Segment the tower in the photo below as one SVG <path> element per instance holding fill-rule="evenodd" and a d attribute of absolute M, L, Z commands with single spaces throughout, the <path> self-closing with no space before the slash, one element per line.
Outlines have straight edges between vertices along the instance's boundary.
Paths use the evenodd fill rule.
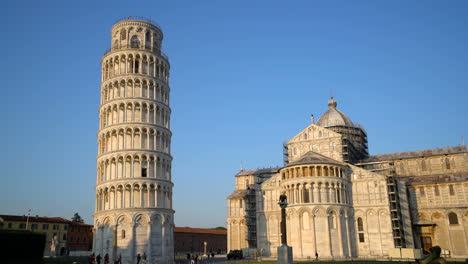
<path fill-rule="evenodd" d="M 138 254 L 147 258 L 150 263 L 173 263 L 173 223 L 171 167 L 172 158 L 170 152 L 171 141 L 169 95 L 170 89 L 168 84 L 170 64 L 166 55 L 161 51 L 162 31 L 155 23 L 148 19 L 137 17 L 127 17 L 114 24 L 111 30 L 111 47 L 104 55 L 101 61 L 102 77 L 100 89 L 101 97 L 99 112 L 98 150 L 97 163 L 96 206 L 94 217 L 94 235 L 93 252 L 102 256 L 108 253 L 112 261 L 121 256 L 122 263 L 135 262 Z"/>

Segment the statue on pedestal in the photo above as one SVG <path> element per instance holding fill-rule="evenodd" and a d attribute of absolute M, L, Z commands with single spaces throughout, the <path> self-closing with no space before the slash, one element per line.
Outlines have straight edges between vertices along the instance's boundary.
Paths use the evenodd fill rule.
<path fill-rule="evenodd" d="M 59 246 L 58 243 L 58 239 L 56 235 L 55 234 L 51 240 L 50 253 L 51 256 L 57 256 L 58 246 Z"/>
<path fill-rule="evenodd" d="M 441 248 L 438 246 L 434 246 L 429 249 L 430 253 L 430 255 L 426 258 L 422 260 L 417 260 L 416 262 L 420 264 L 445 264 L 447 263 L 445 259 L 442 257 L 440 257 L 441 252 Z"/>

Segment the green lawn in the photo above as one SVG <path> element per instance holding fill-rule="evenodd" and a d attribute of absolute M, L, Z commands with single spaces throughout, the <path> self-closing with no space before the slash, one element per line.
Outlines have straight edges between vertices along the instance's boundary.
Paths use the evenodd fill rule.
<path fill-rule="evenodd" d="M 365 261 L 359 260 L 361 261 L 296 261 L 293 263 L 304 264 L 402 264 L 413 263 L 415 262 L 399 261 Z M 81 264 L 88 264 L 88 257 L 58 257 L 56 258 L 44 258 L 43 262 L 37 264 L 71 264 L 74 262 L 78 262 Z M 275 264 L 277 261 L 260 261 L 262 262 L 250 260 L 243 262 L 236 262 L 236 264 Z M 462 261 L 451 261 L 447 264 L 460 264 L 465 263 Z M 181 259 L 186 255 L 176 256 L 176 259 Z"/>

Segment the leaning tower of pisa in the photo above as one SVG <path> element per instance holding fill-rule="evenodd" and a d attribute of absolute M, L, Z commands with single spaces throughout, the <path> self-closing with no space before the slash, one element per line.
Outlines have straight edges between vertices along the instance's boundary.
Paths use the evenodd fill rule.
<path fill-rule="evenodd" d="M 121 257 L 123 263 L 136 263 L 138 253 L 148 263 L 173 263 L 173 223 L 171 167 L 172 158 L 170 152 L 171 141 L 169 96 L 170 90 L 168 83 L 170 65 L 167 57 L 161 50 L 163 34 L 159 26 L 147 19 L 138 17 L 128 17 L 117 22 L 111 29 L 111 47 L 104 55 L 101 61 L 102 69 L 102 77 L 100 89 L 101 97 L 99 112 L 98 150 L 97 163 L 96 206 L 94 217 L 94 235 L 93 252 L 102 256 L 109 254 L 111 262 Z"/>

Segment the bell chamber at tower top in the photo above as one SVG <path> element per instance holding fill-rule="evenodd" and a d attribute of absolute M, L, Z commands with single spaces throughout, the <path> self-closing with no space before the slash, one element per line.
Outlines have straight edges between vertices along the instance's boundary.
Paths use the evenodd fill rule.
<path fill-rule="evenodd" d="M 103 58 L 101 62 L 102 66 L 102 80 L 104 81 L 115 76 L 126 74 L 138 74 L 149 75 L 165 82 L 168 81 L 169 68 L 170 66 L 168 58 L 161 50 L 161 45 L 163 37 L 162 31 L 155 23 L 147 19 L 130 17 L 117 23 L 112 27 L 111 34 L 111 47 L 105 51 Z"/>

